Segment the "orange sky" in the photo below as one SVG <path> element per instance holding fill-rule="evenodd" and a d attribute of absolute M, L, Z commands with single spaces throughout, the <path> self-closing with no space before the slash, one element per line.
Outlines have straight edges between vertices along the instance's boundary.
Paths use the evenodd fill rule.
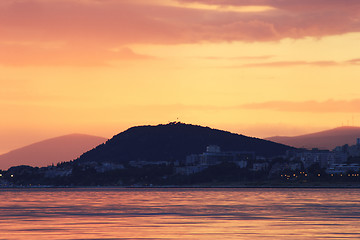
<path fill-rule="evenodd" d="M 295 135 L 345 125 L 360 125 L 360 1 L 352 0 L 190 0 L 1 0 L 0 5 L 0 153 L 46 138 L 77 132 L 109 137 L 134 125 L 165 123 L 178 120 L 183 122 L 203 125 L 257 137 L 266 137 L 274 135 Z"/>

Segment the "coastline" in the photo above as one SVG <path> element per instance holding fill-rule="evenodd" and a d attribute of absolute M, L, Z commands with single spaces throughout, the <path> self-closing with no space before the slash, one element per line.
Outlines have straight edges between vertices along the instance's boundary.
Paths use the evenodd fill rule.
<path fill-rule="evenodd" d="M 148 186 L 142 185 L 120 186 L 113 185 L 103 186 L 57 186 L 47 185 L 25 186 L 0 186 L 0 189 L 4 190 L 5 189 L 233 189 L 242 189 L 240 188 L 249 189 L 272 189 L 270 188 L 279 189 L 284 188 L 288 189 L 292 188 L 297 189 L 317 189 L 321 188 L 328 189 L 360 189 L 360 183 L 332 183 L 332 184 L 320 182 L 314 183 L 294 183 L 290 184 L 272 183 L 261 183 L 223 184 L 220 183 L 216 184 L 207 184 L 179 185 L 158 185 Z"/>

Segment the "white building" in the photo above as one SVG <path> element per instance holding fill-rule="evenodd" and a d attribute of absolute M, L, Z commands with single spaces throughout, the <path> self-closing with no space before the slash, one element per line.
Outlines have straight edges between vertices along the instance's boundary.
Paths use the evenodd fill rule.
<path fill-rule="evenodd" d="M 179 174 L 189 175 L 200 172 L 209 167 L 215 165 L 219 164 L 223 162 L 231 162 L 235 164 L 241 168 L 246 168 L 248 164 L 248 161 L 255 159 L 255 153 L 251 152 L 242 151 L 234 152 L 221 152 L 220 146 L 211 145 L 206 148 L 206 152 L 199 154 L 194 154 L 187 156 L 185 161 L 178 162 L 174 165 L 176 165 L 175 172 Z"/>

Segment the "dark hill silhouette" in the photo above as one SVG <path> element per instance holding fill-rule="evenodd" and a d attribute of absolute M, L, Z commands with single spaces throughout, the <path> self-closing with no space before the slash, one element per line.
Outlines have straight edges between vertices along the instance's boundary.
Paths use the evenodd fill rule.
<path fill-rule="evenodd" d="M 172 123 L 165 125 L 133 127 L 115 136 L 105 143 L 82 155 L 77 161 L 84 162 L 113 162 L 122 163 L 130 161 L 172 161 L 185 159 L 188 154 L 196 154 L 204 152 L 208 145 L 219 145 L 223 151 L 254 151 L 259 155 L 268 157 L 280 155 L 292 148 L 287 146 L 260 139 L 248 137 L 224 131 L 198 126 L 180 123 Z"/>
<path fill-rule="evenodd" d="M 5 170 L 12 166 L 27 165 L 37 167 L 47 166 L 52 164 L 57 164 L 58 162 L 69 161 L 78 158 L 80 155 L 106 141 L 107 139 L 100 137 L 81 134 L 70 134 L 72 135 L 67 135 L 49 139 L 26 146 L 9 152 L 0 156 L 0 169 Z"/>
<path fill-rule="evenodd" d="M 280 143 L 299 148 L 306 148 L 310 149 L 312 148 L 327 149 L 332 150 L 337 146 L 341 146 L 347 144 L 352 145 L 356 145 L 356 139 L 360 137 L 360 127 L 351 127 L 348 126 L 344 127 L 340 127 L 333 129 L 328 130 L 304 135 L 296 136 L 292 137 L 278 136 L 267 138 L 268 140 Z"/>

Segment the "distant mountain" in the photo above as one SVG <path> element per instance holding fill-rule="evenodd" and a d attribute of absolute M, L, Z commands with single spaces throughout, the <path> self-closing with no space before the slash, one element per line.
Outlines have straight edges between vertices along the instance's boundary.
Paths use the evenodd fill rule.
<path fill-rule="evenodd" d="M 291 137 L 279 136 L 271 137 L 265 139 L 275 142 L 284 144 L 298 148 L 306 148 L 310 149 L 312 148 L 327 149 L 332 150 L 337 146 L 341 146 L 347 144 L 352 145 L 356 144 L 356 139 L 360 137 L 360 127 L 350 127 L 340 127 L 333 129 L 309 134 Z"/>
<path fill-rule="evenodd" d="M 146 126 L 133 127 L 115 136 L 105 143 L 82 155 L 77 161 L 82 162 L 107 162 L 122 163 L 130 161 L 172 161 L 185 159 L 187 155 L 203 153 L 208 145 L 219 145 L 223 151 L 253 151 L 262 156 L 275 156 L 283 154 L 288 150 L 293 148 L 287 146 L 260 139 L 248 137 L 206 127 L 180 123 L 171 123 L 166 125 Z"/>
<path fill-rule="evenodd" d="M 106 141 L 107 139 L 100 137 L 81 134 L 72 134 L 49 139 L 39 142 L 14 150 L 0 156 L 0 169 L 5 170 L 12 166 L 24 165 L 37 166 L 39 167 L 51 165 L 52 163 L 57 164 L 58 162 L 69 161 L 78 158 L 80 155 Z"/>

